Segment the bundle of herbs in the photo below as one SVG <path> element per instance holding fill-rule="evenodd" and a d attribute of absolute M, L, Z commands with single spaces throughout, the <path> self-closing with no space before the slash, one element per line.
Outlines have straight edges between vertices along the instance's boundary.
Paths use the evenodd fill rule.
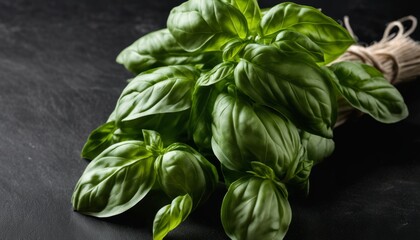
<path fill-rule="evenodd" d="M 223 183 L 227 190 L 221 206 L 221 221 L 227 236 L 233 239 L 284 239 L 292 217 L 289 194 L 308 193 L 311 169 L 334 152 L 333 129 L 346 118 L 349 109 L 364 113 L 383 123 L 394 123 L 408 117 L 408 109 L 401 94 L 378 67 L 366 62 L 348 56 L 348 49 L 356 44 L 354 38 L 346 28 L 314 7 L 284 2 L 267 9 L 260 9 L 257 0 L 190 0 L 170 10 L 166 28 L 155 31 L 143 36 L 118 54 L 117 61 L 135 75 L 124 89 L 107 121 L 91 132 L 82 150 L 82 157 L 91 160 L 75 187 L 72 199 L 73 208 L 81 213 L 97 217 L 109 217 L 125 212 L 143 200 L 153 192 L 160 192 L 167 200 L 156 213 L 153 224 L 153 240 L 162 239 L 188 217 L 191 212 L 207 200 L 218 184 Z"/>

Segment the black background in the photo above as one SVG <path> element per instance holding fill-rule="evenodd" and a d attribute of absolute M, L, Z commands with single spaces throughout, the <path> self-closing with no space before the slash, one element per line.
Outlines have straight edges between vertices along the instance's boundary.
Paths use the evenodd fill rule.
<path fill-rule="evenodd" d="M 135 209 L 119 216 L 103 219 L 84 216 L 72 210 L 70 200 L 74 186 L 87 164 L 80 156 L 81 149 L 89 133 L 106 120 L 131 74 L 115 62 L 115 58 L 121 50 L 146 33 L 165 27 L 169 10 L 183 1 L 99 0 L 82 1 L 26 0 L 0 0 L 0 239 L 151 239 L 151 221 L 142 209 Z M 359 240 L 388 239 L 414 240 L 420 238 L 420 83 L 418 78 L 412 82 L 398 86 L 409 107 L 410 117 L 396 124 L 381 124 L 364 115 L 335 129 L 336 151 L 326 161 L 314 168 L 311 177 L 311 189 L 308 197 L 291 199 L 293 218 L 286 240 L 318 240 L 355 239 Z M 365 0 L 331 1 L 295 1 L 319 8 L 326 14 L 339 21 L 348 15 L 353 30 L 361 42 L 369 44 L 380 39 L 387 23 L 408 15 L 420 16 L 419 11 L 411 1 L 371 1 Z M 169 234 L 166 239 L 227 239 L 219 219 L 220 203 L 225 190 L 221 187 L 204 206 L 198 209 L 178 228 Z M 281 1 L 260 0 L 261 7 L 270 7 Z M 420 39 L 418 30 L 411 36 L 416 40 Z"/>

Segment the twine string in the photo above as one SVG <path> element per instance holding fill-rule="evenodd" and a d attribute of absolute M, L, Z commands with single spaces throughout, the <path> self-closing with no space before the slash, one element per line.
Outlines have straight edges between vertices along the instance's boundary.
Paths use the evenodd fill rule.
<path fill-rule="evenodd" d="M 386 79 L 387 79 L 393 84 L 412 79 L 420 74 L 420 45 L 409 37 L 415 30 L 418 23 L 416 17 L 410 15 L 389 23 L 385 29 L 381 40 L 369 46 L 363 46 L 360 44 L 355 44 L 349 47 L 345 54 L 339 57 L 335 62 L 342 61 L 353 61 L 357 60 L 373 66 L 383 73 Z M 355 39 L 357 38 L 352 29 L 349 22 L 349 16 L 344 16 L 344 24 L 351 36 Z M 407 29 L 404 24 L 408 25 L 407 22 L 411 25 Z"/>

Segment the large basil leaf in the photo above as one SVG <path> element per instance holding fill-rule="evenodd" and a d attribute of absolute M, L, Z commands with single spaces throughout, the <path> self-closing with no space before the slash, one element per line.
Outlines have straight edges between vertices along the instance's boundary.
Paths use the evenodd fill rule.
<path fill-rule="evenodd" d="M 191 211 L 193 203 L 191 197 L 187 194 L 174 198 L 171 203 L 161 208 L 157 213 L 154 220 L 153 227 L 153 240 L 162 240 L 168 233 L 174 229 L 187 218 Z"/>
<path fill-rule="evenodd" d="M 325 55 L 325 63 L 328 63 L 335 59 L 346 51 L 349 46 L 355 42 L 354 40 L 345 28 L 338 24 L 338 22 L 325 15 L 319 10 L 313 7 L 301 5 L 290 2 L 284 2 L 272 7 L 262 18 L 260 24 L 260 34 L 265 38 L 273 38 L 280 30 L 289 29 L 297 31 L 307 36 L 321 48 Z"/>
<path fill-rule="evenodd" d="M 178 139 L 180 135 L 186 133 L 190 110 L 191 102 L 191 94 L 193 86 L 200 72 L 191 66 L 183 65 L 178 66 L 162 67 L 147 71 L 131 80 L 121 95 L 116 108 L 110 116 L 107 123 L 100 126 L 91 133 L 82 150 L 82 156 L 88 159 L 92 159 L 109 146 L 117 142 L 134 139 L 139 140 L 143 138 L 142 129 L 152 129 L 160 132 L 165 140 L 165 144 L 169 144 Z"/>
<path fill-rule="evenodd" d="M 168 29 L 179 44 L 185 49 L 192 52 L 197 51 L 219 51 L 224 44 L 231 39 L 236 37 L 245 38 L 248 32 L 246 19 L 240 11 L 231 5 L 219 0 L 190 0 L 172 9 L 169 15 L 167 23 Z"/>
<path fill-rule="evenodd" d="M 281 177 L 286 173 L 289 163 L 299 156 L 302 147 L 298 130 L 295 126 L 273 110 L 263 106 L 249 103 L 242 97 L 238 94 L 227 94 L 223 93 L 217 97 L 213 111 L 212 138 L 212 148 L 214 153 L 224 166 L 233 170 L 245 171 L 249 170 L 251 161 L 259 161 L 273 168 L 277 176 Z"/>
<path fill-rule="evenodd" d="M 89 163 L 81 177 L 76 184 L 72 197 L 72 204 L 74 209 L 85 214 L 100 217 L 107 217 L 119 214 L 129 209 L 142 200 L 152 187 L 155 181 L 155 173 L 153 167 L 154 158 L 151 152 L 146 149 L 146 145 L 141 141 L 127 141 L 115 144 L 106 149 L 93 160 Z"/>
<path fill-rule="evenodd" d="M 390 83 L 383 77 L 382 73 L 373 67 L 366 64 L 355 62 L 338 62 L 328 67 L 335 73 L 331 74 L 333 81 L 338 90 L 347 101 L 355 108 L 363 112 L 368 114 L 378 121 L 385 123 L 393 123 L 402 120 L 408 116 L 408 109 L 400 92 Z"/>
<path fill-rule="evenodd" d="M 337 110 L 335 93 L 328 78 L 321 68 L 311 61 L 298 55 L 294 56 L 287 55 L 273 46 L 266 46 L 255 44 L 251 44 L 246 47 L 243 56 L 235 69 L 235 82 L 238 88 L 258 103 L 260 103 L 275 109 L 289 118 L 295 124 L 299 127 L 309 132 L 329 138 L 331 138 Z"/>
<path fill-rule="evenodd" d="M 143 36 L 129 46 L 122 50 L 117 57 L 116 61 L 121 64 L 123 64 L 126 69 L 137 74 L 149 69 L 162 66 L 188 64 L 208 64 L 212 65 L 216 60 L 220 60 L 220 53 L 215 53 L 211 52 L 205 53 L 191 53 L 184 50 L 176 41 L 171 34 L 167 28 L 159 30 L 147 34 Z"/>
<path fill-rule="evenodd" d="M 157 158 L 155 164 L 155 168 L 158 176 L 158 180 L 161 188 L 168 196 L 173 198 L 180 195 L 189 194 L 192 198 L 195 206 L 206 200 L 217 184 L 218 178 L 216 168 L 199 153 L 186 144 L 176 143 L 167 147 L 164 154 Z"/>
<path fill-rule="evenodd" d="M 248 28 L 250 32 L 255 33 L 256 33 L 262 16 L 260 6 L 259 8 L 258 1 L 256 0 L 223 0 L 234 6 L 242 12 L 246 19 L 248 24 Z"/>
<path fill-rule="evenodd" d="M 183 65 L 177 65 L 175 66 L 170 66 L 157 68 L 139 75 L 135 78 L 126 86 L 117 102 L 116 113 L 116 121 L 121 122 L 128 121 L 155 114 L 178 112 L 191 108 L 191 100 L 192 90 L 196 80 L 199 76 L 199 71 L 191 66 Z"/>
<path fill-rule="evenodd" d="M 286 234 L 291 221 L 292 213 L 287 197 L 287 191 L 284 185 L 278 184 L 269 179 L 252 176 L 241 178 L 231 184 L 223 200 L 221 210 L 221 220 L 226 233 L 231 239 L 245 240 L 264 239 L 283 239 Z"/>

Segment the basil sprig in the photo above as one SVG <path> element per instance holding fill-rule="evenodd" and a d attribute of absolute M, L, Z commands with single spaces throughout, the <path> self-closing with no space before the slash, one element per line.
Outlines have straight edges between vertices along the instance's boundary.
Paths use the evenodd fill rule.
<path fill-rule="evenodd" d="M 143 130 L 143 141 L 137 140 L 129 140 L 116 143 L 108 147 L 89 163 L 75 187 L 72 197 L 72 205 L 75 210 L 84 214 L 99 217 L 108 217 L 117 215 L 128 210 L 145 198 L 152 188 L 165 194 L 172 202 L 162 207 L 156 214 L 153 233 L 156 239 L 161 239 L 170 231 L 186 219 L 191 211 L 205 201 L 214 190 L 218 182 L 218 174 L 214 165 L 188 145 L 180 143 L 173 143 L 164 148 L 162 139 L 156 131 L 150 130 Z"/>
<path fill-rule="evenodd" d="M 73 208 L 82 213 L 98 217 L 107 217 L 122 213 L 144 199 L 152 189 L 164 193 L 170 200 L 156 213 L 153 229 L 153 239 L 162 239 L 188 217 L 193 210 L 205 201 L 214 190 L 220 175 L 227 189 L 221 208 L 221 220 L 227 235 L 232 239 L 283 239 L 288 230 L 292 215 L 288 195 L 298 193 L 308 194 L 310 172 L 313 167 L 332 154 L 334 150 L 333 132 L 339 108 L 338 99 L 384 123 L 394 123 L 407 117 L 408 111 L 401 94 L 374 67 L 358 62 L 332 62 L 355 42 L 346 29 L 314 7 L 285 2 L 264 10 L 260 9 L 257 0 L 188 0 L 170 11 L 166 27 L 145 35 L 120 52 L 116 60 L 136 76 L 128 82 L 107 121 L 91 132 L 82 150 L 82 157 L 92 160 L 77 183 L 72 198 Z M 217 159 L 210 163 L 207 159 Z"/>

